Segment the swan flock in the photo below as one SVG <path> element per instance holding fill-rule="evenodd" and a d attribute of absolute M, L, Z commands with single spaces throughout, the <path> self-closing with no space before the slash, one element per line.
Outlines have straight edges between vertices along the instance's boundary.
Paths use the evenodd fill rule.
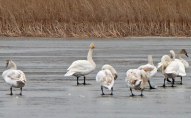
<path fill-rule="evenodd" d="M 151 85 L 151 80 L 154 81 L 153 79 L 158 71 L 162 73 L 164 77 L 164 83 L 161 87 L 166 87 L 165 81 L 167 80 L 168 81 L 172 83 L 171 87 L 174 87 L 176 77 L 180 77 L 181 81 L 180 84 L 182 84 L 182 78 L 186 75 L 186 71 L 189 67 L 189 63 L 181 57 L 181 53 L 187 56 L 188 58 L 188 55 L 185 49 L 181 49 L 177 54 L 177 59 L 174 51 L 170 49 L 170 55 L 171 56 L 167 55 L 162 56 L 161 60 L 162 61 L 158 63 L 158 67 L 154 66 L 153 62 L 152 55 L 148 55 L 148 63 L 144 65 L 140 65 L 139 67 L 132 69 L 127 70 L 126 74 L 125 81 L 131 93 L 131 96 L 134 96 L 133 91 L 134 90 L 132 89 L 141 91 L 141 96 L 143 96 L 143 91 L 146 87 L 147 83 L 149 84 L 149 88 L 152 89 L 157 89 Z M 92 57 L 95 46 L 92 42 L 90 46 L 87 57 L 87 60 L 77 60 L 72 63 L 68 68 L 66 73 L 64 76 L 68 77 L 69 76 L 75 76 L 77 80 L 77 85 L 84 84 L 82 85 L 87 85 L 86 80 L 86 75 L 87 75 L 94 71 L 96 67 L 96 65 Z M 6 60 L 6 68 L 10 65 L 11 69 L 5 70 L 2 74 L 2 76 L 5 81 L 10 87 L 10 94 L 8 95 L 13 95 L 12 88 L 20 88 L 20 94 L 18 95 L 22 95 L 22 88 L 25 86 L 26 82 L 26 78 L 24 73 L 20 70 L 18 70 L 16 64 L 11 60 Z M 98 71 L 95 77 L 96 82 L 100 84 L 101 88 L 102 95 L 107 95 L 103 92 L 104 88 L 109 90 L 112 92 L 108 95 L 113 95 L 114 85 L 115 81 L 117 81 L 118 75 L 116 70 L 112 66 L 108 64 L 104 64 L 101 69 L 102 70 Z M 83 83 L 79 83 L 79 78 L 82 76 L 84 80 Z M 172 80 L 171 82 L 169 79 L 170 77 Z"/>

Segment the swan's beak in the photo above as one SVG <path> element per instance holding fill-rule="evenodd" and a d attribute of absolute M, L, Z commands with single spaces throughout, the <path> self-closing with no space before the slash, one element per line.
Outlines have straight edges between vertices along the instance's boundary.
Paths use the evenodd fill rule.
<path fill-rule="evenodd" d="M 186 54 L 188 53 L 184 54 L 188 57 L 190 57 Z"/>
<path fill-rule="evenodd" d="M 114 80 L 116 80 L 118 76 L 115 72 L 114 76 L 115 74 Z"/>

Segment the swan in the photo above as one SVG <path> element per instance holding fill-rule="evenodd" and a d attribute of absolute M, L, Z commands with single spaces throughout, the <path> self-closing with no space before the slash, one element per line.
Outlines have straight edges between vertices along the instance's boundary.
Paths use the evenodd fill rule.
<path fill-rule="evenodd" d="M 20 88 L 20 95 L 22 95 L 22 87 L 24 87 L 26 83 L 26 79 L 25 75 L 21 70 L 17 70 L 17 67 L 15 63 L 11 60 L 6 60 L 6 68 L 7 68 L 9 64 L 11 67 L 10 69 L 6 70 L 2 73 L 2 77 L 3 77 L 6 83 L 10 85 L 10 95 L 13 95 L 12 91 L 12 87 L 19 88 Z"/>
<path fill-rule="evenodd" d="M 100 83 L 101 85 L 102 95 L 106 95 L 103 93 L 103 87 L 108 89 L 111 90 L 111 94 L 109 95 L 113 95 L 113 88 L 114 82 L 114 78 L 110 70 L 106 69 L 102 70 L 101 70 L 97 73 L 96 77 L 96 81 Z"/>
<path fill-rule="evenodd" d="M 143 70 L 133 69 L 129 69 L 126 73 L 126 78 L 125 80 L 127 84 L 130 89 L 132 96 L 134 96 L 133 92 L 132 94 L 132 89 L 139 90 L 141 90 L 141 96 L 143 96 L 143 95 L 142 93 L 146 85 L 146 84 L 148 81 L 147 75 L 145 71 Z"/>
<path fill-rule="evenodd" d="M 185 54 L 188 58 L 187 51 L 184 49 L 182 49 L 178 51 L 177 55 L 177 59 L 179 59 L 184 65 L 186 70 L 189 66 L 189 63 L 185 60 L 181 58 L 181 54 Z"/>
<path fill-rule="evenodd" d="M 175 52 L 172 50 L 170 50 L 171 58 L 172 58 L 178 63 L 179 67 L 179 72 L 177 76 L 178 78 L 179 76 L 181 80 L 180 84 L 182 84 L 182 77 L 185 76 L 186 76 L 186 74 L 185 69 L 186 71 L 184 63 L 183 64 L 180 57 L 177 57 L 180 59 L 175 59 Z M 179 52 L 178 56 L 180 54 Z"/>
<path fill-rule="evenodd" d="M 67 70 L 67 73 L 63 76 L 73 76 L 77 77 L 77 85 L 79 84 L 78 80 L 80 76 L 84 76 L 84 84 L 83 82 L 84 86 L 86 84 L 85 81 L 85 75 L 87 75 L 93 71 L 94 69 L 95 71 L 96 65 L 92 58 L 93 48 L 94 50 L 94 44 L 92 43 L 91 42 L 90 47 L 87 57 L 87 60 L 78 60 L 73 62 Z"/>
<path fill-rule="evenodd" d="M 112 74 L 114 78 L 114 80 L 116 80 L 118 76 L 116 71 L 111 65 L 107 64 L 105 64 L 102 68 L 102 70 L 108 69 L 108 71 L 109 69 Z"/>
<path fill-rule="evenodd" d="M 138 69 L 140 70 L 144 70 L 146 72 L 148 80 L 149 86 L 150 84 L 150 89 L 156 89 L 156 88 L 151 86 L 150 81 L 152 78 L 153 77 L 155 76 L 157 72 L 157 68 L 154 66 L 152 58 L 152 55 L 148 55 L 148 64 L 140 66 Z"/>
<path fill-rule="evenodd" d="M 182 76 L 185 76 L 186 74 L 184 70 L 182 70 L 185 66 L 185 69 L 189 67 L 189 63 L 183 59 L 181 58 L 181 54 L 184 54 L 188 57 L 187 53 L 185 49 L 181 49 L 178 53 L 177 55 L 177 59 L 174 60 L 177 61 L 181 61 L 179 62 L 178 62 L 180 67 L 180 72 L 181 70 L 180 75 L 183 75 L 179 77 L 181 77 L 181 83 L 179 84 L 182 84 Z M 158 62 L 157 70 L 161 72 L 162 72 L 162 62 L 160 62 L 159 64 Z M 175 58 L 175 54 L 173 50 L 170 51 L 171 58 Z M 168 78 L 166 79 L 168 80 L 166 81 L 171 82 Z M 182 64 L 180 62 L 182 62 L 184 66 L 183 68 Z"/>
<path fill-rule="evenodd" d="M 180 60 L 175 59 L 175 54 L 173 50 L 170 50 L 170 53 L 172 57 L 172 60 L 168 55 L 164 55 L 161 60 L 162 64 L 162 72 L 164 76 L 164 82 L 163 87 L 165 87 L 165 82 L 166 78 L 172 78 L 172 87 L 174 87 L 174 81 L 175 77 L 181 77 L 186 75 L 184 66 L 180 61 Z"/>

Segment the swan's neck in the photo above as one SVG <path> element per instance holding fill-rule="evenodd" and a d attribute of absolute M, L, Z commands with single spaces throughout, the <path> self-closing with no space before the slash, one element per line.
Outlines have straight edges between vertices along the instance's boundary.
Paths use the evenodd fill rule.
<path fill-rule="evenodd" d="M 167 66 L 168 66 L 168 62 L 172 61 L 171 60 L 169 56 L 165 55 L 166 56 L 163 56 L 161 60 L 162 64 L 162 72 L 164 75 L 164 72 Z"/>
<path fill-rule="evenodd" d="M 152 56 L 150 55 L 148 55 L 148 63 L 151 65 L 155 65 L 153 63 Z"/>
<path fill-rule="evenodd" d="M 93 49 L 91 48 L 90 48 L 87 56 L 87 60 L 95 67 L 96 66 L 95 63 L 92 58 Z"/>
<path fill-rule="evenodd" d="M 10 63 L 11 69 L 16 70 L 17 68 L 16 64 L 13 62 Z"/>
<path fill-rule="evenodd" d="M 176 60 L 175 59 L 175 55 L 174 51 L 172 51 L 170 52 L 172 57 L 172 61 Z"/>
<path fill-rule="evenodd" d="M 182 52 L 180 50 L 177 55 L 177 58 L 180 59 L 181 59 L 181 56 Z"/>

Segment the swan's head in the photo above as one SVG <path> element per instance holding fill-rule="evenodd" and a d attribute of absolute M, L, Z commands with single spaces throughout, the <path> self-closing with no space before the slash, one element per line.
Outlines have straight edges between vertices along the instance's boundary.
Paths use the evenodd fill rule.
<path fill-rule="evenodd" d="M 11 62 L 11 60 L 6 60 L 6 69 Z"/>
<path fill-rule="evenodd" d="M 93 48 L 95 47 L 93 43 L 91 43 L 90 46 L 91 49 L 95 49 Z"/>
<path fill-rule="evenodd" d="M 181 54 L 185 54 L 188 58 L 187 51 L 184 49 L 179 50 L 181 51 Z"/>

